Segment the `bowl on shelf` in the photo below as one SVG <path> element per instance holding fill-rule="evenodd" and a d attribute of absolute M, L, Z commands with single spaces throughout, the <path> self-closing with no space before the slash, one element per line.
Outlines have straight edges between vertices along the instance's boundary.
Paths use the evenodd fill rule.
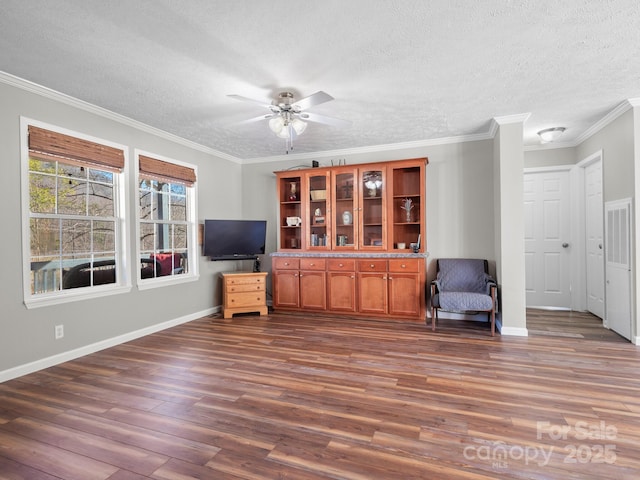
<path fill-rule="evenodd" d="M 326 200 L 326 190 L 311 190 L 310 192 L 311 200 L 314 201 L 322 200 Z"/>

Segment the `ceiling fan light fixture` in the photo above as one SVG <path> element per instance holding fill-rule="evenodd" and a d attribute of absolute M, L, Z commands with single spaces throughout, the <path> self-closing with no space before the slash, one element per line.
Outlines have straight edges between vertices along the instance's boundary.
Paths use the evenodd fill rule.
<path fill-rule="evenodd" d="M 546 143 L 552 142 L 558 140 L 562 135 L 566 129 L 565 127 L 554 127 L 545 129 L 539 131 L 538 134 L 543 142 Z"/>
<path fill-rule="evenodd" d="M 295 118 L 291 123 L 292 128 L 294 129 L 297 135 L 301 134 L 305 131 L 307 127 L 307 123 L 303 121 L 298 118 Z"/>
<path fill-rule="evenodd" d="M 311 115 L 303 110 L 325 103 L 335 99 L 324 91 L 320 91 L 296 101 L 292 92 L 285 91 L 278 94 L 278 99 L 266 105 L 263 101 L 253 99 L 239 95 L 228 95 L 238 100 L 256 103 L 268 109 L 271 113 L 241 122 L 246 123 L 264 119 L 268 119 L 269 128 L 276 136 L 285 140 L 287 154 L 293 150 L 293 140 L 307 129 L 307 121 L 330 124 L 336 126 L 341 126 L 348 123 L 340 120 L 315 114 Z"/>
<path fill-rule="evenodd" d="M 284 120 L 281 115 L 279 115 L 269 120 L 269 128 L 277 135 L 283 130 L 284 126 Z"/>
<path fill-rule="evenodd" d="M 291 138 L 291 129 L 289 125 L 285 125 L 277 134 L 276 132 L 276 136 L 283 139 L 287 139 L 287 140 Z"/>

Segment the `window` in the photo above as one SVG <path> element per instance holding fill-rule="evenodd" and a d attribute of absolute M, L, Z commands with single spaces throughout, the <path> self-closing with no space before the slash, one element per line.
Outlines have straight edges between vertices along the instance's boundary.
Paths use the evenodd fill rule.
<path fill-rule="evenodd" d="M 138 258 L 141 265 L 140 274 L 141 285 L 147 285 L 174 280 L 187 280 L 195 277 L 195 261 L 197 257 L 195 247 L 196 218 L 195 211 L 195 193 L 196 171 L 194 167 L 154 155 L 138 153 L 138 229 L 139 233 Z"/>
<path fill-rule="evenodd" d="M 25 240 L 25 271 L 25 301 L 27 305 L 41 303 L 55 303 L 77 297 L 80 292 L 106 291 L 124 283 L 120 267 L 123 263 L 120 201 L 125 161 L 124 149 L 97 141 L 28 124 L 27 129 L 27 153 L 24 167 L 28 198 L 25 203 L 28 210 Z"/>

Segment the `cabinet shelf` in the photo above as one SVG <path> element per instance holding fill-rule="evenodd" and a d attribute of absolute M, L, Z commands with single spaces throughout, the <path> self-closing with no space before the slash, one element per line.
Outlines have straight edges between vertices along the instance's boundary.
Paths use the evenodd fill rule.
<path fill-rule="evenodd" d="M 426 217 L 425 167 L 428 162 L 425 157 L 404 160 L 364 163 L 351 166 L 337 166 L 291 170 L 276 172 L 280 226 L 278 230 L 278 250 L 289 250 L 293 249 L 305 251 L 359 250 L 375 253 L 396 251 L 395 245 L 404 243 L 408 246 L 419 241 L 421 245 L 420 252 L 424 252 L 426 243 Z M 287 217 L 301 218 L 303 224 L 296 226 L 286 226 Z M 322 245 L 314 239 L 326 236 L 331 240 Z M 352 221 L 346 224 L 343 220 L 346 211 L 352 215 Z M 411 215 L 407 215 L 403 207 L 410 199 Z M 346 240 L 349 244 L 338 245 Z"/>

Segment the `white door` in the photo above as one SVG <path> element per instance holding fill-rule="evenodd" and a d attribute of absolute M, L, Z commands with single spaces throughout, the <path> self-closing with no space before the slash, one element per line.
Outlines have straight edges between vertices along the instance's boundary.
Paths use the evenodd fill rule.
<path fill-rule="evenodd" d="M 606 310 L 605 325 L 627 339 L 631 339 L 631 265 L 630 250 L 631 228 L 630 222 L 631 216 L 631 200 L 612 201 L 605 204 L 606 220 L 605 228 L 606 234 Z"/>
<path fill-rule="evenodd" d="M 585 168 L 585 220 L 586 242 L 586 266 L 587 310 L 600 318 L 604 318 L 604 274 L 603 225 L 602 180 L 602 161 L 598 160 Z"/>
<path fill-rule="evenodd" d="M 524 178 L 525 261 L 526 293 L 526 307 L 552 307 L 569 309 L 571 305 L 570 278 L 570 232 L 569 171 L 564 171 L 525 173 Z"/>

